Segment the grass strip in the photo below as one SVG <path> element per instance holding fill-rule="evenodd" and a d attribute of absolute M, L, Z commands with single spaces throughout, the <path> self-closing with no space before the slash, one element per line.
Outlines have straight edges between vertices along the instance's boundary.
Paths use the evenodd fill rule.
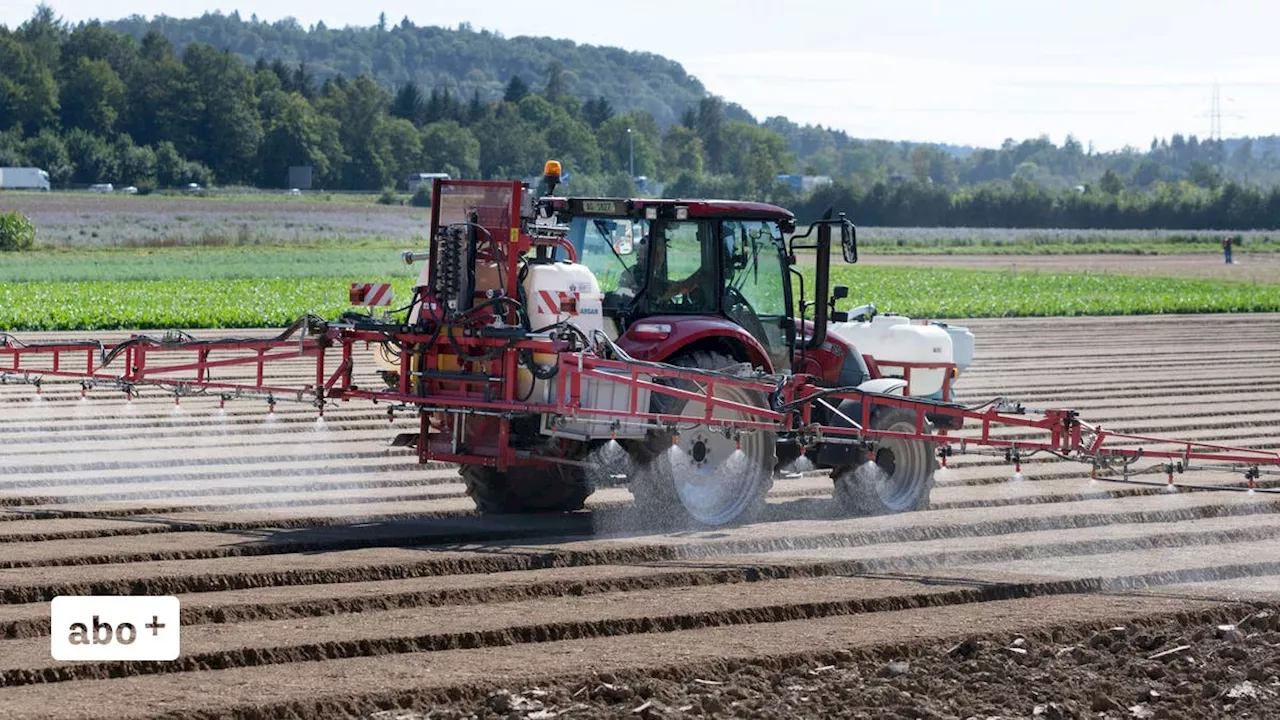
<path fill-rule="evenodd" d="M 850 287 L 850 306 L 872 301 L 881 312 L 894 312 L 918 318 L 952 318 L 1248 312 L 1280 312 L 1280 285 L 1257 283 L 1096 274 L 897 267 L 835 266 L 831 282 Z M 49 281 L 0 283 L 0 330 L 18 331 L 121 329 L 268 328 L 282 327 L 308 312 L 333 319 L 348 309 L 347 293 L 350 282 L 380 280 L 381 275 L 334 277 L 237 278 L 100 281 Z M 396 306 L 408 301 L 414 277 L 392 278 Z"/>

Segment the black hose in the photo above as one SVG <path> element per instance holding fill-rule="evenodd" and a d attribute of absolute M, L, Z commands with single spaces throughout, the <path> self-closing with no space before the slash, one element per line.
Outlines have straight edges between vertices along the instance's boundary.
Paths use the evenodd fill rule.
<path fill-rule="evenodd" d="M 548 368 L 538 365 L 533 359 L 533 352 L 529 349 L 525 348 L 520 350 L 518 357 L 520 363 L 528 369 L 534 377 L 540 380 L 548 380 L 555 377 L 558 373 L 558 364 L 553 364 Z"/>

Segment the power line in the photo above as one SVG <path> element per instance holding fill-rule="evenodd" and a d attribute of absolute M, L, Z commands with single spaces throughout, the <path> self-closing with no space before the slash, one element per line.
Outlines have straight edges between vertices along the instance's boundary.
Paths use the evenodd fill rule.
<path fill-rule="evenodd" d="M 1218 85 L 1215 80 L 1213 88 L 1211 111 L 1211 119 L 1210 138 L 1214 140 L 1221 140 L 1221 117 L 1220 90 Z"/>

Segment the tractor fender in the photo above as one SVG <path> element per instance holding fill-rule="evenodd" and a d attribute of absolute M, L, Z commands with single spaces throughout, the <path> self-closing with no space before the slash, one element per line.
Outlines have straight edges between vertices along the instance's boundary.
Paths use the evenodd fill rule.
<path fill-rule="evenodd" d="M 839 467 L 854 464 L 857 460 L 858 449 L 856 445 L 823 443 L 817 453 L 816 463 L 821 467 Z M 904 396 L 904 390 L 907 384 L 905 380 L 900 378 L 880 378 L 865 381 L 858 386 L 859 391 L 870 393 Z M 862 414 L 862 401 L 847 398 L 839 404 L 838 411 L 830 419 L 830 424 L 836 427 L 849 428 L 854 427 L 845 417 L 858 421 Z M 872 416 L 873 422 L 877 411 L 873 405 Z"/>
<path fill-rule="evenodd" d="M 709 316 L 671 315 L 654 315 L 636 321 L 615 341 L 625 352 L 637 360 L 655 362 L 663 362 L 684 350 L 697 346 L 709 348 L 719 346 L 722 351 L 769 373 L 773 372 L 772 363 L 760 342 L 743 328 L 727 319 Z M 654 326 L 668 330 L 655 332 Z"/>
<path fill-rule="evenodd" d="M 858 386 L 858 390 L 864 392 L 905 396 L 904 390 L 907 384 L 906 379 L 896 378 L 880 378 L 866 381 Z"/>
<path fill-rule="evenodd" d="M 850 343 L 835 332 L 830 332 L 819 348 L 809 349 L 798 348 L 792 356 L 792 371 L 796 373 L 804 373 L 817 377 L 824 383 L 841 386 L 857 385 L 871 376 L 863 358 Z M 796 320 L 797 346 L 802 345 L 812 333 L 812 323 Z"/>

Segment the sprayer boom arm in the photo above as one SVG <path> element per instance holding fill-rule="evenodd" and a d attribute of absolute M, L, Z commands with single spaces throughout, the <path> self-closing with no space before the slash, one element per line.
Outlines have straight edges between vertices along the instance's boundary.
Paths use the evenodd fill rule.
<path fill-rule="evenodd" d="M 1155 471 L 1169 474 L 1197 469 L 1231 469 L 1242 464 L 1250 487 L 1261 474 L 1280 474 L 1280 452 L 1114 432 L 1086 422 L 1070 409 L 1031 409 L 1003 398 L 974 406 L 822 386 L 810 375 L 733 374 L 633 360 L 605 338 L 593 338 L 594 347 L 574 351 L 564 341 L 541 337 L 468 337 L 469 348 L 491 348 L 499 359 L 522 351 L 557 357 L 553 401 L 520 400 L 503 391 L 505 379 L 478 367 L 436 372 L 474 391 L 447 395 L 410 392 L 411 357 L 437 338 L 420 330 L 402 333 L 402 326 L 372 322 L 335 324 L 307 316 L 276 337 L 197 339 L 182 332 L 161 337 L 137 336 L 112 345 L 96 341 L 25 344 L 12 335 L 0 334 L 0 382 L 40 385 L 48 378 L 81 381 L 82 393 L 95 386 L 111 386 L 131 396 L 142 386 L 157 387 L 175 396 L 215 394 L 223 399 L 250 398 L 311 403 L 323 413 L 325 405 L 336 400 L 365 399 L 413 412 L 424 419 L 433 414 L 509 417 L 522 413 L 548 416 L 551 426 L 588 423 L 612 430 L 672 427 L 691 418 L 654 414 L 645 398 L 655 393 L 704 403 L 706 425 L 732 434 L 766 431 L 803 446 L 864 444 L 891 437 L 936 443 L 943 461 L 954 452 L 999 455 L 1015 464 L 1039 452 L 1092 465 L 1094 473 L 1129 475 Z M 368 389 L 354 383 L 357 348 L 380 344 L 398 348 L 404 373 L 399 387 Z M 916 421 L 913 432 L 893 432 L 872 428 L 872 415 L 886 406 L 913 411 Z M 621 384 L 626 407 L 597 408 L 583 403 L 584 384 Z M 838 426 L 813 421 L 815 407 L 837 408 L 842 400 L 858 400 L 862 414 Z M 766 408 L 720 399 L 715 391 L 721 385 L 752 390 L 770 399 Z M 273 369 L 295 369 L 299 359 L 315 363 L 309 384 L 273 379 Z M 468 457 L 467 462 L 501 466 L 522 461 L 512 456 Z M 678 379 L 693 382 L 699 390 L 687 391 L 662 383 Z M 1132 465 L 1143 458 L 1162 461 L 1155 469 L 1135 470 Z M 735 420 L 720 419 L 716 409 L 736 410 Z M 947 430 L 925 431 L 933 426 L 966 428 L 961 435 Z"/>

